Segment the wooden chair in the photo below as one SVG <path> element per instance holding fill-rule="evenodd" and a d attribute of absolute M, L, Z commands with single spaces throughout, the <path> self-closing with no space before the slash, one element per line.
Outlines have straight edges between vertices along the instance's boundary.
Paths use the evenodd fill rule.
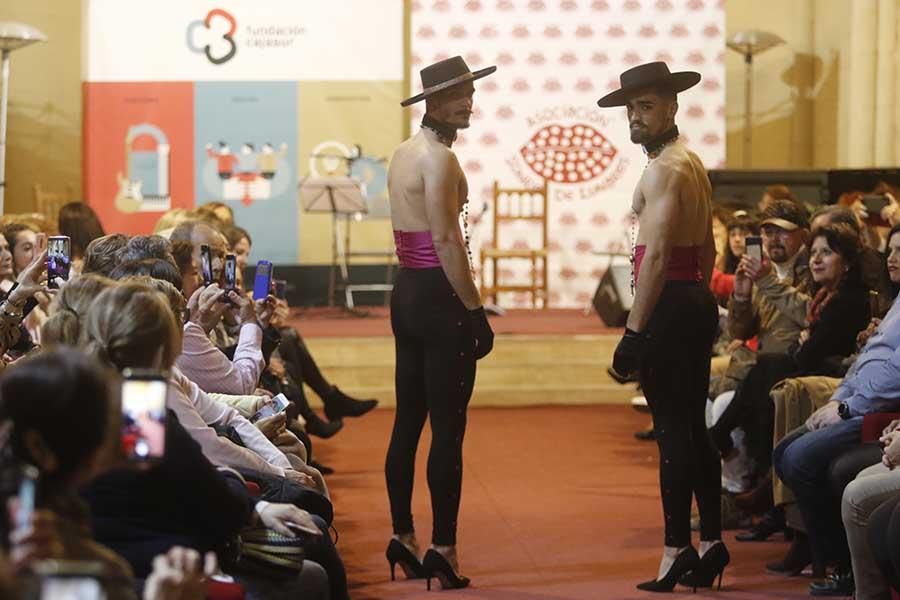
<path fill-rule="evenodd" d="M 44 214 L 50 221 L 56 222 L 59 213 L 59 209 L 70 201 L 71 191 L 67 188 L 67 193 L 55 192 L 51 192 L 44 189 L 41 184 L 35 183 L 33 187 L 34 195 L 35 210 L 40 213 Z"/>
<path fill-rule="evenodd" d="M 496 304 L 499 292 L 530 292 L 533 308 L 537 308 L 537 299 L 541 298 L 543 310 L 548 308 L 548 267 L 547 263 L 548 249 L 548 198 L 547 183 L 541 188 L 532 189 L 500 188 L 495 180 L 493 190 L 493 237 L 492 246 L 481 248 L 481 296 L 483 301 L 490 299 Z M 517 222 L 529 222 L 540 226 L 541 244 L 540 248 L 524 248 L 500 247 L 500 225 Z M 531 284 L 504 284 L 499 281 L 499 263 L 512 259 L 519 260 L 531 260 Z M 488 261 L 490 261 L 492 274 L 491 285 L 486 284 L 485 274 L 488 270 Z"/>

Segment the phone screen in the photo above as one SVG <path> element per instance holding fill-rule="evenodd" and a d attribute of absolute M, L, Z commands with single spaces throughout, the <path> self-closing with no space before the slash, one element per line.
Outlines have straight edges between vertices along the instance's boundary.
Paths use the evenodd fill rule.
<path fill-rule="evenodd" d="M 122 442 L 127 458 L 138 462 L 157 460 L 163 457 L 165 449 L 165 430 L 167 383 L 165 378 L 130 378 L 126 376 L 122 384 Z"/>
<path fill-rule="evenodd" d="M 260 419 L 270 417 L 283 411 L 288 407 L 289 403 L 288 399 L 281 392 L 271 399 L 271 402 L 262 407 L 251 419 L 251 422 L 255 422 Z"/>
<path fill-rule="evenodd" d="M 257 265 L 254 283 L 253 296 L 255 300 L 265 299 L 268 295 L 270 290 L 273 271 L 272 264 L 268 261 L 260 260 Z"/>
<path fill-rule="evenodd" d="M 71 262 L 70 255 L 70 238 L 66 236 L 51 236 L 48 240 L 48 256 L 47 260 L 48 282 L 48 287 L 55 289 L 59 287 L 59 283 L 56 279 L 60 278 L 64 281 L 68 280 Z"/>
<path fill-rule="evenodd" d="M 213 284 L 212 261 L 210 249 L 208 245 L 201 245 L 200 259 L 201 263 L 201 276 L 203 280 L 203 285 L 206 286 Z"/>
<path fill-rule="evenodd" d="M 89 577 L 44 577 L 41 582 L 40 600 L 102 600 L 106 597 L 98 579 Z"/>
<path fill-rule="evenodd" d="M 226 290 L 236 290 L 236 257 L 230 254 L 225 257 L 224 269 L 225 285 Z"/>
<path fill-rule="evenodd" d="M 38 471 L 36 468 L 30 465 L 25 465 L 22 470 L 22 478 L 20 482 L 17 499 L 18 503 L 15 515 L 15 523 L 16 527 L 20 528 L 28 526 L 31 520 L 31 516 L 36 506 Z"/>
<path fill-rule="evenodd" d="M 758 236 L 747 236 L 745 239 L 745 251 L 747 255 L 752 257 L 759 261 L 762 261 L 762 238 Z"/>

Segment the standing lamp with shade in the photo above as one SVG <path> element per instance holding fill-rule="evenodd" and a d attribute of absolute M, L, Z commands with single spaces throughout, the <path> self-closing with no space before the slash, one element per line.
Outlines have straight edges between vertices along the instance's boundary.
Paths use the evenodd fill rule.
<path fill-rule="evenodd" d="M 0 52 L 2 52 L 2 90 L 0 90 L 0 214 L 4 214 L 5 184 L 5 163 L 7 128 L 7 111 L 10 70 L 10 55 L 12 51 L 36 42 L 47 41 L 46 35 L 31 26 L 14 22 L 0 22 Z"/>
<path fill-rule="evenodd" d="M 784 40 L 775 34 L 757 30 L 746 30 L 730 35 L 726 43 L 727 47 L 738 52 L 744 57 L 745 67 L 745 107 L 743 141 L 743 163 L 745 168 L 751 167 L 752 139 L 752 84 L 753 72 L 752 68 L 754 56 L 774 47 L 784 44 Z"/>

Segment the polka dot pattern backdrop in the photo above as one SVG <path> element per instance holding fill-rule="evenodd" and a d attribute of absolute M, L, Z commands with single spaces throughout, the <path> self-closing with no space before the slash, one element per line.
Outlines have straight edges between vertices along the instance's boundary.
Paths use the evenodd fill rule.
<path fill-rule="evenodd" d="M 595 100 L 619 87 L 618 74 L 635 65 L 655 60 L 666 60 L 671 70 L 697 70 L 704 76 L 700 84 L 679 96 L 678 124 L 684 139 L 710 169 L 725 165 L 724 83 L 725 21 L 724 0 L 412 0 L 411 59 L 413 94 L 421 91 L 419 69 L 449 56 L 462 55 L 472 70 L 496 64 L 498 72 L 476 83 L 475 108 L 471 128 L 462 132 L 454 147 L 469 180 L 470 198 L 469 224 L 473 257 L 477 262 L 480 244 L 491 244 L 493 209 L 492 183 L 497 180 L 502 187 L 540 187 L 545 179 L 549 181 L 549 275 L 550 305 L 556 307 L 586 307 L 609 260 L 597 251 L 630 252 L 631 194 L 647 161 L 640 148 L 630 142 L 624 109 L 599 109 Z M 541 235 L 534 224 L 501 226 L 500 247 L 536 247 Z M 502 263 L 501 282 L 530 282 L 530 261 Z M 530 307 L 530 294 L 503 294 L 498 304 L 505 307 Z M 416 132 L 424 110 L 424 102 L 411 107 L 412 130 Z"/>

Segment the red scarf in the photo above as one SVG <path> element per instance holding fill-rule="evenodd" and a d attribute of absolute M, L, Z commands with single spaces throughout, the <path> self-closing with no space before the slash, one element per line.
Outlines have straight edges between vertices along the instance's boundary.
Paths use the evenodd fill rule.
<path fill-rule="evenodd" d="M 810 327 L 814 326 L 819 320 L 824 309 L 836 293 L 835 291 L 830 291 L 823 287 L 823 288 L 819 290 L 809 304 L 807 315 L 807 321 Z"/>

